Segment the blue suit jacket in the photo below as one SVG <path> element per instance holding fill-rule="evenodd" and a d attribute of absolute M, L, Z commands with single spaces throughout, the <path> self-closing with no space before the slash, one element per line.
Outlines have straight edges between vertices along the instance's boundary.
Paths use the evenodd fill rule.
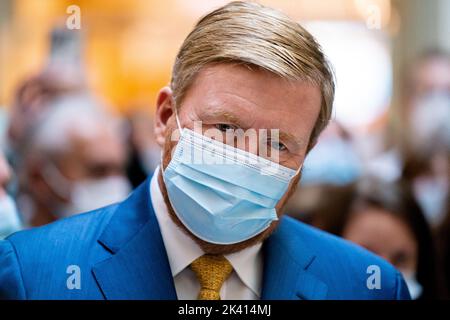
<path fill-rule="evenodd" d="M 151 203 L 148 179 L 123 202 L 37 228 L 13 234 L 6 241 L 0 241 L 0 299 L 177 299 L 168 260 L 156 218 Z M 355 245 L 284 216 L 277 230 L 264 244 L 264 266 L 262 299 L 409 299 L 409 293 L 399 272 L 382 259 Z M 367 268 L 374 265 L 378 267 L 379 285 L 370 290 L 366 284 L 371 274 L 367 272 Z M 69 267 L 74 265 L 79 267 L 80 288 L 70 289 L 67 284 L 69 278 L 74 275 Z"/>

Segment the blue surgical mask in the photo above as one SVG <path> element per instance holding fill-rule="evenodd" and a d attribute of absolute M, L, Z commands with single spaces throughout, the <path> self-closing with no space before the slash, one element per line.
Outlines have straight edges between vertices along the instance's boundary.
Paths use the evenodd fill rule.
<path fill-rule="evenodd" d="M 417 280 L 415 273 L 403 273 L 403 276 L 409 291 L 412 300 L 415 300 L 419 298 L 423 291 L 423 287 L 422 286 Z"/>
<path fill-rule="evenodd" d="M 424 95 L 413 108 L 410 121 L 414 132 L 413 147 L 416 147 L 420 151 L 426 151 L 431 146 L 441 146 L 450 149 L 450 93 L 437 91 Z"/>
<path fill-rule="evenodd" d="M 428 221 L 434 226 L 438 226 L 445 217 L 448 189 L 448 182 L 445 177 L 434 178 L 431 177 L 427 178 L 416 179 L 413 185 L 414 194 Z"/>
<path fill-rule="evenodd" d="M 188 230 L 197 237 L 207 242 L 221 245 L 238 243 L 251 238 L 261 233 L 269 227 L 273 221 L 278 219 L 275 207 L 287 190 L 292 179 L 300 170 L 296 171 L 250 153 L 209 138 L 186 128 L 184 128 L 171 160 L 163 173 L 164 180 L 170 202 L 176 215 Z"/>

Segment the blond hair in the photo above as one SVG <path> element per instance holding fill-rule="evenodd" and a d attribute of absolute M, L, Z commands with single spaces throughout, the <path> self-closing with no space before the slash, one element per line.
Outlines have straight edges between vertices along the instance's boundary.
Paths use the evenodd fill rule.
<path fill-rule="evenodd" d="M 204 66 L 215 63 L 237 63 L 266 70 L 286 79 L 307 81 L 320 87 L 322 99 L 320 112 L 309 141 L 311 146 L 328 123 L 331 116 L 335 89 L 333 73 L 319 45 L 310 33 L 305 30 L 301 25 L 277 10 L 253 2 L 234 1 L 202 17 L 184 41 L 176 58 L 172 74 L 171 85 L 176 106 L 180 105 L 187 91 L 192 84 L 195 77 Z"/>

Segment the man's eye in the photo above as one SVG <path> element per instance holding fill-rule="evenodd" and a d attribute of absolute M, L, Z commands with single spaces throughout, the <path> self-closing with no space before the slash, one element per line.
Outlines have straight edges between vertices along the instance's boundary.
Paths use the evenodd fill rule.
<path fill-rule="evenodd" d="M 235 130 L 236 128 L 235 126 L 227 124 L 215 124 L 215 128 L 223 132 L 226 132 L 228 130 Z"/>
<path fill-rule="evenodd" d="M 269 143 L 271 148 L 279 151 L 286 151 L 287 149 L 287 147 L 283 144 L 279 142 L 274 141 L 270 141 Z"/>

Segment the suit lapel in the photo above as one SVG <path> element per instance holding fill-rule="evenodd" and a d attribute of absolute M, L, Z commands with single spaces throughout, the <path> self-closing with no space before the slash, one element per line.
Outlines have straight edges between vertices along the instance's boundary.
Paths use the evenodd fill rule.
<path fill-rule="evenodd" d="M 264 268 L 262 300 L 276 300 L 285 299 L 290 300 L 294 299 L 315 300 L 325 299 L 328 287 L 318 278 L 308 271 L 309 267 L 314 263 L 315 257 L 303 241 L 292 232 L 289 231 L 284 218 L 274 234 L 265 242 L 264 249 Z"/>
<path fill-rule="evenodd" d="M 110 258 L 100 262 L 93 267 L 92 271 L 106 299 L 176 299 L 176 293 L 166 252 L 159 228 L 151 203 L 148 180 L 137 188 L 129 198 L 119 205 L 98 241 L 112 254 Z"/>
<path fill-rule="evenodd" d="M 149 188 L 150 178 L 134 191 L 132 195 L 118 206 L 110 221 L 97 241 L 110 253 L 111 257 L 96 264 L 92 269 L 95 278 L 106 299 L 176 299 L 176 293 L 167 256 L 156 217 L 152 208 Z M 315 255 L 311 253 L 305 241 L 296 235 L 296 230 L 290 230 L 288 218 L 283 218 L 277 230 L 264 244 L 264 269 L 262 299 L 324 299 L 327 294 L 327 286 L 308 270 L 315 260 Z"/>

